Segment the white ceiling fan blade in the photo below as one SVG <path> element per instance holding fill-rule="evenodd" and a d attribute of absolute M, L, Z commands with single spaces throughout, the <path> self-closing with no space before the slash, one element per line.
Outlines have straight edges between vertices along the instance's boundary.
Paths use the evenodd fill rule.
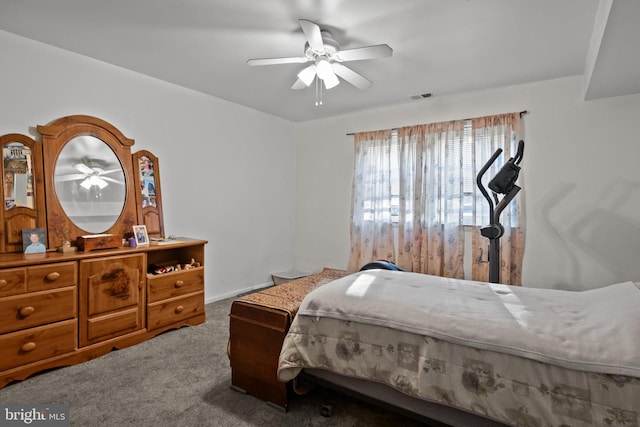
<path fill-rule="evenodd" d="M 339 61 L 351 61 L 372 59 L 392 56 L 393 51 L 387 44 L 381 44 L 372 46 L 343 50 L 336 53 L 335 58 Z"/>
<path fill-rule="evenodd" d="M 294 90 L 299 90 L 304 89 L 308 87 L 308 85 L 301 80 L 299 79 L 297 79 L 295 83 L 292 85 L 291 89 Z"/>
<path fill-rule="evenodd" d="M 55 182 L 63 182 L 84 179 L 88 176 L 87 175 L 80 173 L 76 173 L 78 174 L 57 175 L 55 177 Z"/>
<path fill-rule="evenodd" d="M 247 64 L 253 66 L 274 65 L 296 63 L 305 63 L 309 61 L 309 58 L 305 57 L 284 57 L 280 58 L 267 58 L 251 59 L 247 60 Z"/>
<path fill-rule="evenodd" d="M 109 177 L 102 176 L 98 178 L 101 180 L 106 181 L 114 183 L 121 185 L 124 185 L 124 182 L 120 181 L 114 179 Z"/>
<path fill-rule="evenodd" d="M 339 76 L 351 84 L 359 89 L 366 89 L 373 83 L 349 68 L 339 63 L 332 63 L 333 71 Z"/>
<path fill-rule="evenodd" d="M 75 169 L 76 169 L 86 175 L 90 175 L 94 173 L 93 169 L 83 163 L 77 163 L 73 165 Z"/>
<path fill-rule="evenodd" d="M 305 36 L 306 37 L 310 47 L 314 50 L 318 52 L 324 52 L 325 48 L 322 39 L 321 31 L 318 25 L 309 20 L 301 19 L 300 18 L 299 22 Z"/>
<path fill-rule="evenodd" d="M 121 168 L 114 168 L 116 169 L 112 169 L 100 172 L 100 175 L 104 175 L 118 172 L 122 173 L 123 172 Z"/>

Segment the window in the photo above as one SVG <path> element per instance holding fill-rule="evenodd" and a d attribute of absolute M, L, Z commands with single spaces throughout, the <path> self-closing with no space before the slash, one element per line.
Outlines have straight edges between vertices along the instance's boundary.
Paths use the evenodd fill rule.
<path fill-rule="evenodd" d="M 479 170 L 495 151 L 490 142 L 492 138 L 484 136 L 482 132 L 476 133 L 474 146 L 472 120 L 465 120 L 463 136 L 460 144 L 450 144 L 447 149 L 448 153 L 442 153 L 443 162 L 439 166 L 438 176 L 444 177 L 448 181 L 448 185 L 454 185 L 459 182 L 462 186 L 462 200 L 457 195 L 453 196 L 439 195 L 437 203 L 441 206 L 446 206 L 445 213 L 450 219 L 444 218 L 443 221 L 457 223 L 461 211 L 463 225 L 486 226 L 490 221 L 487 202 L 483 195 L 477 190 L 476 177 Z M 387 200 L 375 200 L 376 191 L 366 191 L 371 196 L 363 202 L 363 209 L 364 220 L 373 220 L 375 216 L 379 219 L 390 220 L 396 227 L 399 221 L 400 201 L 399 151 L 398 131 L 393 129 L 390 146 L 383 149 L 389 149 L 389 162 L 378 163 L 377 168 L 370 168 L 366 170 L 367 176 L 362 180 L 362 184 L 366 186 L 376 185 L 379 175 L 388 171 L 391 188 L 391 197 Z M 497 160 L 491 170 L 486 173 L 485 177 L 490 177 L 501 168 L 505 160 L 503 154 Z M 515 215 L 515 202 L 512 202 L 510 208 Z M 381 153 L 369 152 L 369 156 L 376 157 Z M 377 151 L 382 149 L 378 146 L 368 148 Z M 475 209 L 487 205 L 487 209 Z M 445 165 L 444 158 L 449 159 Z"/>

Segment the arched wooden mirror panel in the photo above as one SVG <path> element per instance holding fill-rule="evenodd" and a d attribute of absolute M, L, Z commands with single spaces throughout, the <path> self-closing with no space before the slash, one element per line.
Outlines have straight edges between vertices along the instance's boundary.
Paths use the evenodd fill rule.
<path fill-rule="evenodd" d="M 134 177 L 138 210 L 138 224 L 144 224 L 150 237 L 164 237 L 164 230 L 162 204 L 160 181 L 160 174 L 158 158 L 150 152 L 145 150 L 142 150 L 132 154 L 133 166 L 136 171 Z"/>
<path fill-rule="evenodd" d="M 22 252 L 23 248 L 22 229 L 44 228 L 46 219 L 45 208 L 45 197 L 42 167 L 42 144 L 25 135 L 19 134 L 8 134 L 0 137 L 0 145 L 2 149 L 3 161 L 1 166 L 3 181 L 0 191 L 4 203 L 0 211 L 1 227 L 3 231 L 0 241 L 0 252 Z"/>
<path fill-rule="evenodd" d="M 134 183 L 134 173 L 131 163 L 131 147 L 135 141 L 124 136 L 117 128 L 105 121 L 91 116 L 76 115 L 61 118 L 47 125 L 41 125 L 37 127 L 43 138 L 44 168 L 45 186 L 47 191 L 46 204 L 49 247 L 60 247 L 65 240 L 74 241 L 81 235 L 107 233 L 122 236 L 132 231 L 132 226 L 137 223 L 136 194 Z"/>

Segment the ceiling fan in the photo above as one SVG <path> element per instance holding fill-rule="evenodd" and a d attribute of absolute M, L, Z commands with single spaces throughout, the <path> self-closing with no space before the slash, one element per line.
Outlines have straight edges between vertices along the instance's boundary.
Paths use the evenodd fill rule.
<path fill-rule="evenodd" d="M 56 176 L 56 182 L 63 182 L 77 180 L 82 180 L 80 186 L 88 190 L 95 185 L 101 190 L 108 186 L 109 181 L 120 185 L 124 185 L 124 182 L 115 179 L 104 175 L 106 175 L 118 172 L 122 173 L 122 169 L 118 168 L 109 170 L 105 170 L 97 163 L 99 162 L 91 160 L 73 164 L 73 167 L 79 172 L 70 174 Z"/>
<path fill-rule="evenodd" d="M 248 59 L 247 63 L 252 66 L 273 65 L 293 63 L 312 63 L 297 74 L 298 78 L 291 88 L 295 90 L 303 89 L 310 86 L 315 80 L 318 85 L 318 79 L 323 82 L 326 89 L 331 89 L 339 84 L 338 76 L 359 89 L 366 89 L 373 83 L 369 80 L 342 64 L 344 62 L 388 57 L 392 56 L 393 51 L 388 45 L 384 44 L 341 50 L 338 44 L 328 31 L 321 30 L 318 25 L 308 20 L 300 19 L 299 23 L 307 40 L 304 51 L 304 56 L 276 58 Z"/>

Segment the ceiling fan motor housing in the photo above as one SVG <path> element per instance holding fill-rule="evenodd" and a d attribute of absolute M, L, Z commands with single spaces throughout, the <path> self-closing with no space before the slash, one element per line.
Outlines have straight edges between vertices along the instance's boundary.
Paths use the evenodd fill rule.
<path fill-rule="evenodd" d="M 339 51 L 340 47 L 338 43 L 334 40 L 329 32 L 322 30 L 321 33 L 322 39 L 324 46 L 324 50 L 319 52 L 315 50 L 310 46 L 308 40 L 305 44 L 305 56 L 311 60 L 315 61 L 317 57 L 322 56 L 326 56 L 330 60 L 338 60 L 334 55 Z"/>

